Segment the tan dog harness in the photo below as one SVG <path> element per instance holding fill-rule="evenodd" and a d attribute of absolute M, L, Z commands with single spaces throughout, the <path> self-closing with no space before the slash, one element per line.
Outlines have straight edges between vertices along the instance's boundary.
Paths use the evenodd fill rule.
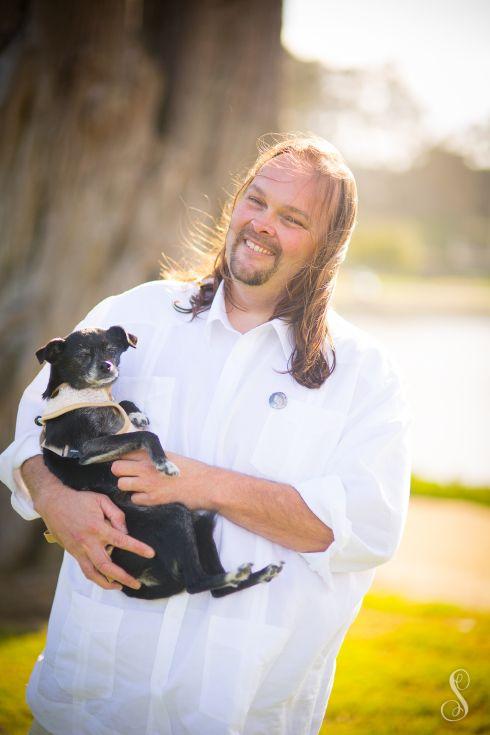
<path fill-rule="evenodd" d="M 47 421 L 61 416 L 69 412 L 82 408 L 91 408 L 110 407 L 118 410 L 123 420 L 123 425 L 115 434 L 123 434 L 136 430 L 123 408 L 113 399 L 110 387 L 75 389 L 63 382 L 53 393 L 47 401 L 47 411 L 41 416 L 36 419 L 36 423 L 43 426 L 40 441 L 41 447 L 53 452 L 62 457 L 69 457 L 70 446 L 66 445 L 62 448 L 47 443 L 45 437 L 45 426 Z"/>

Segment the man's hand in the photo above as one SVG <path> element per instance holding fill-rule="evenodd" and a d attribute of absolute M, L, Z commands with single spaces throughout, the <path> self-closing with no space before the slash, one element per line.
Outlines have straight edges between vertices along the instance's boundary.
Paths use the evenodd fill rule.
<path fill-rule="evenodd" d="M 193 459 L 172 453 L 166 453 L 169 460 L 176 464 L 180 471 L 180 475 L 170 477 L 157 470 L 145 449 L 126 453 L 121 459 L 113 461 L 111 471 L 118 478 L 118 488 L 123 491 L 133 492 L 132 500 L 135 504 L 148 506 L 167 503 L 179 502 L 184 503 L 190 510 L 201 509 L 213 510 L 211 498 L 212 481 L 211 476 L 215 468 Z"/>
<path fill-rule="evenodd" d="M 125 525 L 124 514 L 107 496 L 89 491 L 76 491 L 63 485 L 45 466 L 42 457 L 38 456 L 26 461 L 22 467 L 23 478 L 31 492 L 36 510 L 42 516 L 48 528 L 58 541 L 78 562 L 85 576 L 89 579 L 105 589 L 121 589 L 121 584 L 137 589 L 141 586 L 138 581 L 112 562 L 105 546 L 109 545 L 127 550 L 147 558 L 153 558 L 154 552 L 152 548 L 128 535 Z M 115 582 L 108 582 L 106 576 Z"/>

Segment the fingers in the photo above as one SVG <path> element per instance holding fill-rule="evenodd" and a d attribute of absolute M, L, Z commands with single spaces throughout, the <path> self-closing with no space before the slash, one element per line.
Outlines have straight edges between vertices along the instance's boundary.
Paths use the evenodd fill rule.
<path fill-rule="evenodd" d="M 138 589 L 142 586 L 135 578 L 130 575 L 120 567 L 113 563 L 105 550 L 92 555 L 91 561 L 94 568 L 93 573 L 105 580 L 105 582 L 109 584 L 106 578 L 122 584 L 133 589 Z"/>
<path fill-rule="evenodd" d="M 114 563 L 104 546 L 86 545 L 84 554 L 77 553 L 73 554 L 77 559 L 84 574 L 87 578 L 105 589 L 111 590 L 116 589 L 121 590 L 123 585 L 138 590 L 141 586 L 140 582 Z M 147 558 L 152 558 L 155 552 L 149 546 L 113 529 L 108 544 L 129 550 Z"/>
<path fill-rule="evenodd" d="M 136 486 L 135 488 L 136 483 L 134 482 L 132 477 L 119 477 L 117 484 L 118 489 L 122 491 L 136 491 Z"/>
<path fill-rule="evenodd" d="M 136 476 L 140 474 L 141 470 L 139 461 L 129 460 L 124 460 L 120 459 L 113 462 L 111 466 L 111 473 L 118 477 L 123 476 Z"/>
<path fill-rule="evenodd" d="M 145 479 L 140 476 L 136 477 L 121 477 L 118 479 L 117 486 L 119 490 L 126 492 L 132 492 L 135 494 L 132 499 L 135 502 L 142 497 L 143 494 L 148 494 L 154 492 L 154 488 L 151 481 Z"/>
<path fill-rule="evenodd" d="M 127 529 L 126 525 L 124 512 L 119 508 L 106 496 L 102 495 L 100 500 L 101 508 L 105 516 L 113 526 L 123 533 L 127 533 Z"/>
<path fill-rule="evenodd" d="M 122 585 L 115 582 L 110 582 L 101 574 L 97 571 L 89 559 L 79 560 L 79 564 L 85 577 L 99 586 L 108 590 L 122 590 Z"/>
<path fill-rule="evenodd" d="M 114 529 L 113 530 L 107 529 L 110 531 L 107 535 L 107 543 L 115 547 L 123 549 L 144 557 L 147 558 L 153 558 L 155 554 L 154 550 L 148 545 L 126 534 L 118 532 Z"/>
<path fill-rule="evenodd" d="M 158 501 L 152 502 L 151 495 L 144 492 L 141 492 L 133 495 L 132 502 L 137 505 L 151 505 L 160 504 L 162 501 Z"/>

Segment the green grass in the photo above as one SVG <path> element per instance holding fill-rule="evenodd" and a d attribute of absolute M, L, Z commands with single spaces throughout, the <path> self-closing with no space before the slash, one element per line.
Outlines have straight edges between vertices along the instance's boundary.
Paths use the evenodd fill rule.
<path fill-rule="evenodd" d="M 489 697 L 490 667 L 490 614 L 440 604 L 413 603 L 396 596 L 367 595 L 360 614 L 348 633 L 338 658 L 336 679 L 321 735 L 436 735 L 448 733 L 490 733 Z M 25 686 L 31 669 L 44 644 L 45 630 L 24 632 L 3 629 L 0 634 L 0 731 L 2 735 L 26 735 L 31 719 L 24 701 Z M 469 688 L 463 692 L 469 707 L 468 715 L 458 722 L 451 723 L 444 720 L 439 712 L 442 703 L 455 697 L 448 684 L 450 673 L 458 668 L 465 668 L 472 679 Z"/>
<path fill-rule="evenodd" d="M 0 633 L 0 670 L 2 674 L 0 678 L 0 735 L 24 735 L 28 732 L 32 718 L 25 702 L 25 691 L 29 675 L 37 657 L 43 648 L 45 639 L 45 630 L 26 631 L 22 632 L 13 628 L 1 628 Z"/>
<path fill-rule="evenodd" d="M 411 485 L 411 495 L 421 495 L 430 497 L 467 500 L 488 506 L 490 506 L 490 488 L 486 487 L 475 487 L 467 486 L 458 483 L 442 484 L 426 481 L 413 475 Z"/>
<path fill-rule="evenodd" d="M 392 596 L 367 595 L 360 614 L 348 634 L 338 657 L 336 678 L 321 735 L 409 735 L 437 735 L 444 733 L 490 733 L 490 615 L 443 604 L 414 603 Z M 446 722 L 439 709 L 445 701 L 455 699 L 448 681 L 451 672 L 459 668 L 467 669 L 470 677 L 470 687 L 463 692 L 469 707 L 467 716 L 457 722 Z"/>

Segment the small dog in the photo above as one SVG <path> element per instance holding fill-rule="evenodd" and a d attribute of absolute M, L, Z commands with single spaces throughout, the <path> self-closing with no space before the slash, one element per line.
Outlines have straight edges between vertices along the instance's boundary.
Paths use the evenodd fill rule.
<path fill-rule="evenodd" d="M 171 476 L 178 475 L 178 468 L 168 460 L 157 435 L 146 430 L 149 421 L 133 402 L 123 401 L 119 404 L 112 399 L 110 386 L 118 377 L 118 367 L 122 353 L 137 346 L 137 338 L 120 326 L 113 326 L 106 330 L 91 328 L 74 332 L 66 337 L 53 339 L 35 353 L 41 365 L 45 360 L 51 364 L 50 379 L 42 398 L 47 399 L 47 411 L 35 421 L 43 427 L 41 442 L 45 464 L 64 484 L 76 490 L 90 490 L 106 494 L 125 514 L 128 534 L 154 548 L 156 557 L 148 559 L 119 548 L 113 549 L 112 560 L 141 582 L 139 591 L 123 585 L 125 595 L 146 599 L 166 598 L 185 590 L 191 594 L 209 590 L 214 597 L 221 597 L 262 582 L 269 582 L 281 571 L 283 563 L 271 564 L 252 574 L 252 564 L 243 564 L 234 572 L 226 572 L 221 563 L 213 537 L 215 514 L 207 511 L 191 511 L 180 502 L 147 507 L 134 505 L 130 493 L 119 491 L 116 478 L 111 471 L 111 462 L 128 452 L 145 448 L 157 470 Z"/>

